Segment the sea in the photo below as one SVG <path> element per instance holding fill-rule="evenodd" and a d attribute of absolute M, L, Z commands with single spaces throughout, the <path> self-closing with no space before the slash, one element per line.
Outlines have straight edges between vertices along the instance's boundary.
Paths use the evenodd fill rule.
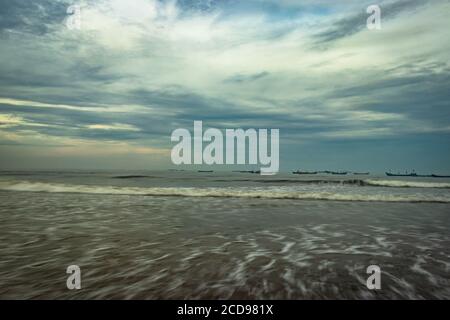
<path fill-rule="evenodd" d="M 282 173 L 272 176 L 234 172 L 160 171 L 0 171 L 0 299 L 450 299 L 450 178 L 390 177 L 382 175 L 297 175 Z M 69 289 L 67 268 L 73 265 L 79 266 L 81 289 Z M 368 288 L 368 266 L 379 266 L 380 289 Z"/>

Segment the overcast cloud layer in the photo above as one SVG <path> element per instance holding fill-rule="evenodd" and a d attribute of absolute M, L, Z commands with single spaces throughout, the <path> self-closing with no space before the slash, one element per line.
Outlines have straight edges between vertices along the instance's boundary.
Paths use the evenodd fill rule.
<path fill-rule="evenodd" d="M 192 129 L 194 120 L 203 120 L 204 126 L 222 128 L 280 128 L 281 168 L 373 170 L 410 169 L 444 172 L 450 170 L 450 18 L 450 1 L 401 0 L 379 1 L 382 11 L 382 30 L 369 31 L 366 27 L 366 8 L 374 1 L 274 0 L 204 0 L 192 1 L 118 0 L 78 1 L 48 0 L 0 2 L 0 168 L 170 168 L 170 133 L 180 127 Z M 70 30 L 66 25 L 67 9 L 70 4 L 81 4 L 81 30 Z"/>

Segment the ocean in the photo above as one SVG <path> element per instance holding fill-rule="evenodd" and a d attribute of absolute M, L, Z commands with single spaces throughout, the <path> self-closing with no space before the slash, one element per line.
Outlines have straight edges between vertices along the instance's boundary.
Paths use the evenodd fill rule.
<path fill-rule="evenodd" d="M 295 175 L 284 172 L 274 176 L 232 172 L 156 171 L 1 171 L 0 176 L 0 299 L 450 299 L 450 179 L 345 175 Z M 66 285 L 68 265 L 78 265 L 81 270 L 81 290 L 69 290 Z M 369 290 L 366 284 L 370 264 L 381 268 L 381 289 Z"/>

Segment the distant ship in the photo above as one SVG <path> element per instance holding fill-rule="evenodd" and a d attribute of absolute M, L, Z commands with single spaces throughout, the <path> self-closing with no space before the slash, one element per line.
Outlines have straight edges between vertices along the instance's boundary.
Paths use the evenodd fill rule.
<path fill-rule="evenodd" d="M 211 173 L 215 171 L 212 170 L 198 170 L 199 173 Z"/>
<path fill-rule="evenodd" d="M 333 175 L 346 175 L 349 173 L 344 171 L 345 172 L 337 172 L 331 171 L 330 173 Z"/>
<path fill-rule="evenodd" d="M 431 174 L 427 175 L 423 175 L 415 173 L 416 172 L 401 174 L 399 173 L 395 174 L 388 172 L 386 172 L 387 177 L 388 176 L 403 177 L 425 177 L 432 178 L 430 177 L 437 178 L 450 178 L 450 176 L 440 175 Z"/>
<path fill-rule="evenodd" d="M 314 175 L 318 173 L 317 171 L 302 171 L 299 170 L 291 172 L 294 174 L 305 175 Z"/>
<path fill-rule="evenodd" d="M 417 173 L 414 172 L 410 173 L 403 173 L 405 174 L 398 173 L 396 174 L 388 172 L 386 172 L 384 173 L 388 176 L 405 177 L 416 177 L 418 176 Z"/>
<path fill-rule="evenodd" d="M 431 177 L 438 178 L 450 178 L 450 175 L 438 175 L 432 174 Z"/>
<path fill-rule="evenodd" d="M 349 173 L 346 171 L 335 171 L 325 170 L 323 171 L 317 171 L 316 173 L 326 174 L 341 175 L 345 175 Z"/>
<path fill-rule="evenodd" d="M 259 170 L 236 170 L 232 172 L 243 173 L 259 174 L 262 172 Z"/>
<path fill-rule="evenodd" d="M 371 173 L 369 172 L 353 172 L 353 175 L 368 175 Z"/>

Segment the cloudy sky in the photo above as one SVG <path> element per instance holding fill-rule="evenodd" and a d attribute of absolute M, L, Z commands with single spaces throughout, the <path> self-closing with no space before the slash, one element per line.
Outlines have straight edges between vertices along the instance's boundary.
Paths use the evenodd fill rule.
<path fill-rule="evenodd" d="M 178 127 L 192 130 L 193 120 L 202 120 L 205 127 L 226 128 L 280 128 L 280 165 L 282 170 L 301 169 L 396 170 L 415 169 L 422 172 L 450 172 L 450 0 L 329 1 L 321 0 L 181 0 L 175 1 L 137 0 L 34 0 L 1 0 L 0 5 L 0 169 L 65 168 L 106 168 L 153 169 L 170 167 L 171 132 Z M 366 27 L 367 5 L 380 4 L 383 29 L 370 31 Z M 72 3 L 81 7 L 81 29 L 67 28 L 67 9 Z"/>

